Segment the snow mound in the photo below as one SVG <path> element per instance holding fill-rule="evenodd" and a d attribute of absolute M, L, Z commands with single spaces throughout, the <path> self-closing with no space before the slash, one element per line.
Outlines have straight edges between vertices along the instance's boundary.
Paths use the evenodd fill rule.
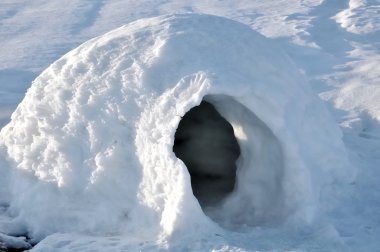
<path fill-rule="evenodd" d="M 349 182 L 354 175 L 341 141 L 341 133 L 320 101 L 312 92 L 305 80 L 285 54 L 268 40 L 244 25 L 224 18 L 206 15 L 185 14 L 165 16 L 136 21 L 85 43 L 52 64 L 34 81 L 25 98 L 13 114 L 11 122 L 1 130 L 0 137 L 0 172 L 8 177 L 8 186 L 2 194 L 9 194 L 9 209 L 19 222 L 24 224 L 30 236 L 38 240 L 57 232 L 81 232 L 97 234 L 135 234 L 152 237 L 199 237 L 224 227 L 228 229 L 250 226 L 297 225 L 309 223 L 334 201 L 328 194 L 336 184 Z M 208 167 L 204 167 L 206 181 L 233 173 L 236 179 L 230 192 L 215 204 L 201 205 L 193 194 L 191 173 L 185 164 L 173 151 L 176 132 L 182 118 L 203 101 L 213 107 L 231 126 L 240 150 L 236 162 L 236 171 L 214 171 Z M 217 123 L 210 127 L 206 122 L 206 131 L 211 132 Z M 226 126 L 217 137 L 224 137 Z"/>

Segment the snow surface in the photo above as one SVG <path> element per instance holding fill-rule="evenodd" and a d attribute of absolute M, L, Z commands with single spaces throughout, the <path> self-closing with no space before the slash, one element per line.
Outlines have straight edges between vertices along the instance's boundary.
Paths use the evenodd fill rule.
<path fill-rule="evenodd" d="M 277 226 L 273 228 L 258 226 L 240 233 L 221 231 L 212 236 L 204 236 L 202 241 L 194 237 L 195 243 L 178 242 L 174 235 L 170 243 L 172 249 L 183 250 L 227 251 L 278 250 L 312 251 L 329 250 L 376 251 L 379 246 L 379 189 L 378 182 L 380 162 L 379 89 L 380 78 L 378 74 L 379 45 L 378 16 L 379 4 L 375 1 L 267 1 L 201 2 L 169 1 L 161 2 L 146 1 L 132 2 L 130 1 L 71 1 L 70 6 L 60 1 L 2 1 L 0 9 L 0 29 L 2 45 L 0 49 L 0 124 L 5 125 L 9 120 L 10 114 L 22 98 L 31 80 L 52 62 L 66 52 L 88 39 L 139 18 L 174 12 L 204 12 L 228 17 L 247 24 L 284 48 L 300 70 L 304 72 L 313 89 L 326 103 L 343 132 L 343 140 L 352 164 L 357 167 L 358 175 L 355 182 L 347 186 L 336 186 L 333 197 L 341 197 L 336 203 L 339 207 L 325 209 L 324 219 L 305 227 Z M 37 245 L 36 250 L 73 250 L 88 251 L 92 249 L 103 251 L 107 248 L 153 250 L 164 249 L 170 244 L 166 241 L 149 240 L 145 230 L 139 237 L 130 238 L 121 237 L 112 232 L 106 235 L 92 236 L 73 234 L 57 234 L 50 236 Z M 1 232 L 11 234 L 12 229 L 22 235 L 25 225 L 18 220 L 13 212 L 8 209 L 1 219 Z M 1 186 L 9 183 L 7 165 L 8 161 L 0 160 L 2 173 L 0 177 Z M 0 201 L 5 210 L 10 199 L 6 186 L 2 186 Z M 39 197 L 45 200 L 50 192 L 46 192 Z"/>

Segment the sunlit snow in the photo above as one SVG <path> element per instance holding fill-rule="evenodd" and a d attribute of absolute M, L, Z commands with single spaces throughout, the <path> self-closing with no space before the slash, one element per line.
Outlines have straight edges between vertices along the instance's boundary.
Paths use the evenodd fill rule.
<path fill-rule="evenodd" d="M 108 2 L 75 0 L 67 4 L 60 1 L 19 1 L 0 2 L 0 126 L 0 250 L 34 247 L 33 251 L 348 251 L 376 251 L 379 246 L 379 195 L 380 139 L 379 6 L 375 1 L 348 0 L 344 1 L 219 1 L 167 2 L 114 0 Z M 214 14 L 225 18 L 190 13 Z"/>

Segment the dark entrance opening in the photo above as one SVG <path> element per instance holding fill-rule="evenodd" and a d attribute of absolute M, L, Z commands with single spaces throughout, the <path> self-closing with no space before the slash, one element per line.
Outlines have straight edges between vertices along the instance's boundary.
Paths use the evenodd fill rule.
<path fill-rule="evenodd" d="M 213 105 L 203 100 L 200 105 L 193 108 L 184 115 L 178 126 L 175 136 L 173 150 L 176 156 L 184 162 L 188 169 L 191 177 L 191 183 L 194 196 L 197 198 L 202 208 L 214 206 L 223 200 L 234 189 L 236 177 L 236 166 L 235 162 L 240 155 L 240 149 L 232 128 L 231 124 L 220 115 Z"/>

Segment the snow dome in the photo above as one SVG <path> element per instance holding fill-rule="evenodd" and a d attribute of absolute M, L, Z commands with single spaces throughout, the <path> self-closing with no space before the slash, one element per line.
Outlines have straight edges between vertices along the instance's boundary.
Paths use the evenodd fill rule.
<path fill-rule="evenodd" d="M 7 126 L 2 129 L 0 137 L 0 167 L 7 197 L 12 213 L 31 235 L 39 239 L 56 232 L 129 233 L 145 228 L 144 235 L 169 237 L 173 235 L 202 234 L 222 228 L 231 230 L 252 226 L 298 225 L 312 221 L 331 201 L 323 197 L 334 184 L 348 182 L 353 174 L 340 139 L 341 133 L 320 101 L 311 91 L 306 81 L 285 54 L 270 41 L 244 25 L 221 17 L 205 15 L 186 14 L 166 16 L 136 21 L 86 42 L 51 65 L 35 80 Z"/>

